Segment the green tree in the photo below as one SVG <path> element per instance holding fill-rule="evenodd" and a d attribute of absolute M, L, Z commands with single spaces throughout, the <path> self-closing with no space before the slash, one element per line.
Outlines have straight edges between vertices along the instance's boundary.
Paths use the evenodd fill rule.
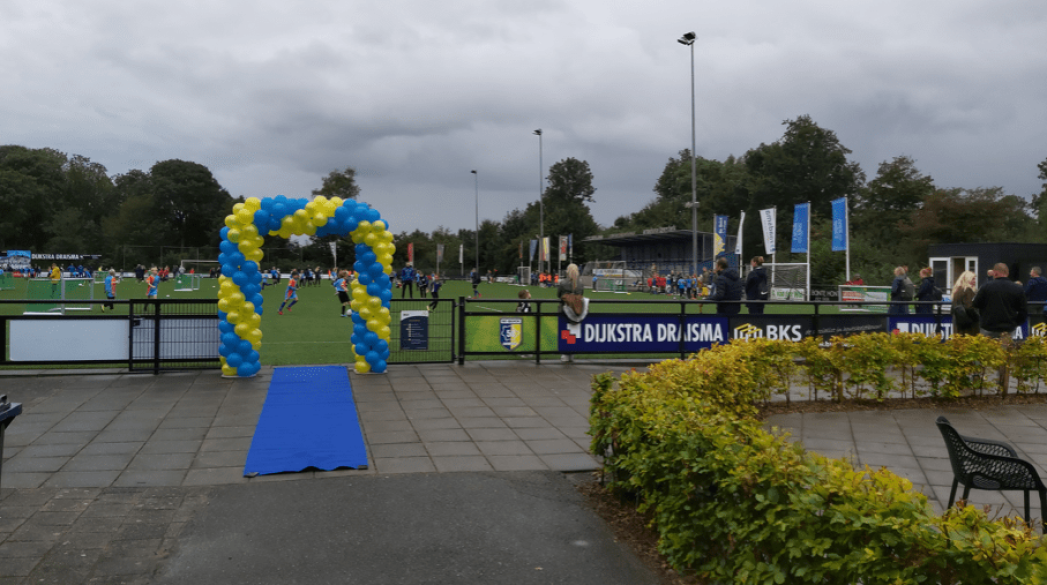
<path fill-rule="evenodd" d="M 878 175 L 861 190 L 852 207 L 852 231 L 858 231 L 880 241 L 881 245 L 893 248 L 899 240 L 901 225 L 908 222 L 911 216 L 934 191 L 935 187 L 931 177 L 923 174 L 916 168 L 914 160 L 906 156 L 899 156 L 879 164 Z"/>
<path fill-rule="evenodd" d="M 1027 213 L 1028 203 L 1020 197 L 1005 194 L 1000 187 L 971 189 L 938 189 L 925 199 L 921 207 L 912 214 L 912 224 L 901 227 L 902 247 L 910 256 L 901 258 L 919 263 L 927 260 L 927 245 L 937 243 L 988 242 L 997 241 L 1028 241 L 1034 229 L 1034 219 Z"/>
<path fill-rule="evenodd" d="M 15 145 L 0 146 L 0 240 L 6 248 L 21 248 L 47 252 L 63 252 L 68 250 L 51 250 L 48 245 L 52 232 L 55 211 L 59 208 L 66 180 L 63 169 L 67 161 L 66 155 L 53 149 L 31 149 Z"/>
<path fill-rule="evenodd" d="M 168 244 L 178 243 L 184 247 L 215 246 L 218 241 L 223 218 L 230 213 L 233 202 L 232 198 L 213 176 L 208 168 L 197 163 L 174 159 L 156 163 L 150 170 L 151 184 L 156 208 L 153 217 L 157 231 L 164 235 Z"/>
<path fill-rule="evenodd" d="M 593 175 L 588 162 L 572 158 L 567 158 L 552 165 L 547 179 L 548 185 L 543 197 L 544 207 L 544 235 L 550 238 L 550 252 L 555 248 L 558 236 L 572 234 L 575 241 L 579 242 L 590 236 L 598 234 L 601 229 L 592 216 L 588 204 L 594 201 Z M 584 249 L 575 245 L 575 262 L 580 264 L 589 259 Z M 536 212 L 537 203 L 528 204 L 526 215 Z M 550 260 L 556 257 L 551 253 Z"/>
<path fill-rule="evenodd" d="M 1047 241 L 1047 158 L 1037 165 L 1039 172 L 1038 177 L 1042 182 L 1040 194 L 1033 194 L 1031 208 L 1037 219 L 1038 228 L 1037 232 L 1036 241 L 1042 242 Z"/>
<path fill-rule="evenodd" d="M 330 198 L 337 196 L 343 199 L 350 199 L 354 200 L 358 197 L 360 190 L 355 180 L 356 170 L 352 167 L 347 167 L 342 171 L 331 171 L 327 176 L 322 179 L 322 186 L 318 189 L 312 190 L 312 195 L 316 196 L 321 195 Z"/>

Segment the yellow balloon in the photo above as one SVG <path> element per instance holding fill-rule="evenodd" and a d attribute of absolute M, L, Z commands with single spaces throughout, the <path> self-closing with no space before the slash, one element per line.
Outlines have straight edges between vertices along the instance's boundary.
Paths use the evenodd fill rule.
<path fill-rule="evenodd" d="M 366 321 L 370 320 L 373 316 L 372 311 L 368 307 L 364 306 L 357 311 L 361 318 Z"/>
<path fill-rule="evenodd" d="M 379 338 L 383 339 L 388 341 L 391 337 L 391 329 L 387 326 L 383 326 L 380 330 L 376 332 Z"/>
<path fill-rule="evenodd" d="M 394 238 L 394 234 L 390 231 L 386 230 L 381 233 L 380 236 L 383 242 L 387 243 L 391 243 Z"/>
<path fill-rule="evenodd" d="M 261 209 L 261 201 L 256 197 L 250 197 L 245 200 L 244 208 L 249 210 L 253 212 Z"/>
<path fill-rule="evenodd" d="M 264 258 L 264 252 L 257 248 L 250 253 L 245 255 L 248 259 L 252 261 L 259 262 Z"/>
<path fill-rule="evenodd" d="M 276 235 L 282 238 L 287 239 L 293 235 L 292 228 L 288 227 L 282 227 L 277 233 Z"/>
<path fill-rule="evenodd" d="M 381 307 L 378 311 L 378 318 L 385 321 L 385 323 L 388 323 L 391 317 L 390 310 L 385 307 Z"/>
<path fill-rule="evenodd" d="M 242 209 L 236 213 L 236 217 L 240 223 L 245 225 L 253 223 L 253 212 L 247 209 Z"/>
<path fill-rule="evenodd" d="M 222 366 L 222 376 L 236 376 L 237 372 L 236 368 L 226 365 Z"/>
<path fill-rule="evenodd" d="M 253 223 L 245 222 L 244 228 L 241 228 L 241 238 L 245 240 L 245 238 L 253 243 L 257 239 L 259 235 L 258 228 Z"/>
<path fill-rule="evenodd" d="M 377 332 L 384 326 L 377 318 L 373 318 L 367 321 L 367 327 L 369 331 Z"/>
<path fill-rule="evenodd" d="M 342 198 L 335 196 L 328 201 L 336 207 L 342 206 L 342 205 L 344 201 Z"/>
<path fill-rule="evenodd" d="M 227 365 L 226 364 L 226 359 L 224 356 L 220 356 L 220 364 L 223 366 Z"/>
<path fill-rule="evenodd" d="M 358 300 L 365 301 L 369 296 L 366 291 L 366 287 L 362 285 L 355 281 L 352 287 L 352 294 L 353 298 Z"/>
<path fill-rule="evenodd" d="M 241 339 L 246 338 L 247 334 L 253 329 L 248 323 L 241 322 L 235 326 L 235 332 Z"/>
<path fill-rule="evenodd" d="M 379 311 L 384 308 L 382 305 L 382 299 L 379 297 L 369 297 L 367 300 L 367 306 L 373 311 Z"/>
<path fill-rule="evenodd" d="M 218 309 L 223 312 L 228 313 L 233 309 L 229 302 L 228 298 L 220 298 L 218 302 Z"/>
<path fill-rule="evenodd" d="M 303 222 L 307 220 L 310 214 L 306 210 L 302 209 L 299 209 L 294 212 L 293 216 L 294 220 L 299 222 Z"/>
<path fill-rule="evenodd" d="M 233 213 L 236 214 L 244 208 L 244 204 L 242 203 L 235 203 L 233 207 Z"/>
<path fill-rule="evenodd" d="M 393 258 L 391 254 L 382 254 L 377 257 L 378 262 L 384 266 L 391 266 Z"/>
<path fill-rule="evenodd" d="M 248 322 L 251 329 L 256 329 L 260 326 L 261 320 L 261 315 L 256 313 L 252 314 Z"/>
<path fill-rule="evenodd" d="M 311 221 L 317 227 L 321 227 L 325 225 L 328 221 L 328 217 L 320 212 L 318 212 L 313 214 Z"/>
<path fill-rule="evenodd" d="M 219 286 L 220 290 L 220 294 L 225 295 L 232 294 L 230 293 L 235 292 L 239 288 L 231 280 L 227 280 L 224 276 L 219 279 L 220 284 Z"/>
<path fill-rule="evenodd" d="M 355 371 L 360 374 L 365 374 L 369 372 L 371 368 L 369 364 L 365 361 L 363 362 L 357 361 L 355 364 Z"/>
<path fill-rule="evenodd" d="M 232 312 L 228 312 L 226 318 L 228 322 L 235 325 L 239 324 L 241 320 L 241 316 L 239 312 L 235 311 L 230 311 Z"/>
<path fill-rule="evenodd" d="M 243 302 L 239 310 L 240 314 L 246 314 L 249 318 L 249 315 L 255 313 L 255 305 L 251 302 Z"/>
<path fill-rule="evenodd" d="M 361 233 L 361 238 L 369 232 L 372 224 L 368 220 L 364 220 L 359 222 L 357 230 Z"/>
<path fill-rule="evenodd" d="M 350 305 L 351 309 L 355 312 L 359 312 L 362 306 L 362 302 L 356 299 L 353 299 L 350 303 Z M 218 303 L 221 304 L 221 301 Z"/>
<path fill-rule="evenodd" d="M 373 247 L 378 243 L 378 237 L 373 233 L 369 233 L 363 238 L 363 242 L 368 246 Z"/>
<path fill-rule="evenodd" d="M 315 235 L 317 230 L 317 226 L 311 223 L 307 223 L 303 231 L 304 235 L 311 236 Z"/>
<path fill-rule="evenodd" d="M 238 243 L 238 248 L 242 254 L 246 256 L 251 252 L 257 248 L 257 246 L 253 245 L 253 242 L 246 241 L 242 241 Z"/>
<path fill-rule="evenodd" d="M 257 351 L 261 350 L 262 345 L 261 341 L 253 341 L 252 339 L 251 344 L 253 349 Z"/>
<path fill-rule="evenodd" d="M 232 307 L 238 308 L 245 303 L 245 297 L 243 293 L 237 290 L 230 294 L 226 297 Z"/>
<path fill-rule="evenodd" d="M 313 201 L 309 201 L 304 207 L 304 208 L 311 216 L 314 212 L 315 214 L 317 204 L 316 204 L 315 200 Z"/>
<path fill-rule="evenodd" d="M 239 242 L 241 234 L 240 230 L 236 228 L 230 228 L 227 234 L 227 239 L 232 242 L 235 243 Z"/>
<path fill-rule="evenodd" d="M 260 348 L 260 343 L 263 337 L 263 334 L 261 330 L 256 328 L 249 332 L 247 338 L 252 344 L 252 346 L 257 343 Z"/>
<path fill-rule="evenodd" d="M 322 195 L 318 195 L 313 198 L 312 203 L 316 204 L 320 206 L 324 206 L 328 203 L 328 199 Z"/>
<path fill-rule="evenodd" d="M 228 215 L 225 219 L 225 225 L 231 229 L 234 228 L 238 228 L 240 225 L 238 220 L 235 215 Z"/>
<path fill-rule="evenodd" d="M 372 224 L 372 230 L 377 233 L 384 232 L 387 228 L 387 223 L 383 220 L 378 220 Z"/>

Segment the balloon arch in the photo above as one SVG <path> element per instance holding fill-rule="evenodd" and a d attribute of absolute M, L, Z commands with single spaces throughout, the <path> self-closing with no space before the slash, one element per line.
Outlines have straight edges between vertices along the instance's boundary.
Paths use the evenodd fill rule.
<path fill-rule="evenodd" d="M 260 328 L 263 303 L 261 292 L 262 275 L 258 264 L 263 258 L 263 234 L 288 238 L 293 235 L 322 236 L 328 235 L 351 236 L 356 248 L 356 261 L 353 267 L 357 276 L 352 285 L 353 332 L 351 338 L 356 372 L 385 373 L 389 355 L 392 258 L 394 252 L 393 235 L 377 210 L 364 203 L 338 198 L 290 199 L 282 195 L 260 199 L 253 197 L 234 205 L 232 214 L 226 217 L 221 233 L 220 256 L 221 270 L 218 308 L 222 375 L 250 377 L 259 371 L 263 333 Z"/>

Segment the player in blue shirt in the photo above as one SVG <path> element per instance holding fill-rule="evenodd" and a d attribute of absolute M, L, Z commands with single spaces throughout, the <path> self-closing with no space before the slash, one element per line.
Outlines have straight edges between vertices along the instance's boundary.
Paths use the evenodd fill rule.
<path fill-rule="evenodd" d="M 104 286 L 106 298 L 111 301 L 115 299 L 115 294 L 116 286 L 119 281 L 116 277 L 116 273 L 114 269 L 110 269 L 104 281 Z M 111 310 L 115 310 L 115 305 L 112 303 L 106 303 L 102 305 L 102 312 L 105 312 L 107 308 Z"/>
<path fill-rule="evenodd" d="M 413 300 L 414 284 L 416 277 L 416 272 L 411 262 L 407 264 L 401 271 L 400 275 L 402 283 L 401 294 L 402 300 L 406 295 L 409 288 L 411 291 L 410 295 Z"/>
<path fill-rule="evenodd" d="M 282 302 L 278 312 L 279 315 L 283 315 L 283 310 L 287 305 L 288 312 L 290 312 L 292 307 L 298 302 L 297 291 L 299 275 L 297 271 L 292 271 L 291 275 L 289 279 L 284 301 Z M 289 300 L 291 304 L 287 304 Z"/>
<path fill-rule="evenodd" d="M 342 317 L 349 317 L 353 314 L 350 308 L 350 298 L 348 290 L 348 274 L 346 270 L 343 270 L 338 272 L 338 278 L 332 283 L 342 305 L 341 314 Z"/>
<path fill-rule="evenodd" d="M 428 310 L 435 310 L 439 300 L 439 291 L 442 286 L 442 282 L 438 274 L 434 273 L 430 281 L 430 291 L 432 295 L 432 301 L 428 306 Z"/>

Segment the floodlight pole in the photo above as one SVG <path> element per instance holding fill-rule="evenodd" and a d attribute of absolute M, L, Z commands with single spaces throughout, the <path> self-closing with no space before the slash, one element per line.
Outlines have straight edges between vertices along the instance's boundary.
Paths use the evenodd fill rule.
<path fill-rule="evenodd" d="M 690 47 L 691 65 L 691 80 L 692 148 L 691 152 L 692 198 L 691 204 L 692 218 L 692 248 L 693 274 L 698 274 L 697 216 L 696 181 L 696 128 L 695 120 L 696 116 L 695 103 L 695 81 L 694 58 L 694 43 L 697 37 L 693 31 L 684 34 L 677 42 Z"/>
<path fill-rule="evenodd" d="M 478 173 L 475 169 L 470 172 L 474 174 L 476 197 L 476 220 L 475 243 L 476 248 L 475 252 L 476 262 L 476 273 L 479 277 L 480 272 L 479 269 L 479 241 L 478 237 L 479 233 L 478 212 Z"/>
<path fill-rule="evenodd" d="M 539 196 L 540 218 L 539 249 L 539 273 L 543 274 L 543 262 L 546 260 L 544 256 L 545 251 L 544 244 L 544 207 L 543 203 L 544 195 L 544 175 L 542 137 L 543 134 L 541 129 L 536 129 L 533 133 L 539 137 Z"/>

